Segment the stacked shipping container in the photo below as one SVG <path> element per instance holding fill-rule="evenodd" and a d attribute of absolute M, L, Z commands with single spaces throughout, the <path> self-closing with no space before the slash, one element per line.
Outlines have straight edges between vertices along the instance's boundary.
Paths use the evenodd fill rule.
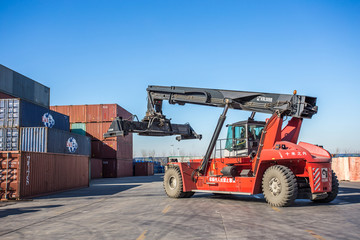
<path fill-rule="evenodd" d="M 44 107 L 49 108 L 50 102 L 50 88 L 47 87 L 31 79 L 8 68 L 0 64 L 0 98 L 8 98 L 17 97 L 28 101 Z"/>
<path fill-rule="evenodd" d="M 14 98 L 12 99 L 0 99 L 0 151 L 21 151 L 44 152 L 60 153 L 84 155 L 90 156 L 90 138 L 69 132 L 70 128 L 69 117 L 46 108 L 18 98 Z"/>
<path fill-rule="evenodd" d="M 92 178 L 105 177 L 116 177 L 133 176 L 133 171 L 132 162 L 133 154 L 132 135 L 130 134 L 125 137 L 119 137 L 107 139 L 103 139 L 103 134 L 107 132 L 114 118 L 119 116 L 125 119 L 131 118 L 132 114 L 116 104 L 100 104 L 96 105 L 78 105 L 56 106 L 49 107 L 53 110 L 70 116 L 71 130 L 72 132 L 88 136 L 91 138 L 91 172 Z M 100 168 L 99 162 L 100 158 L 102 162 L 102 168 Z"/>
<path fill-rule="evenodd" d="M 11 199 L 20 199 L 38 196 L 60 191 L 88 186 L 89 182 L 88 171 L 89 171 L 88 156 L 50 153 L 21 152 L 0 152 L 0 199 L 4 200 Z"/>
<path fill-rule="evenodd" d="M 50 89 L 20 74 L 0 65 L 0 189 L 0 200 L 17 199 L 31 197 L 80 187 L 89 186 L 89 172 L 90 138 L 70 132 L 69 116 L 49 110 Z"/>

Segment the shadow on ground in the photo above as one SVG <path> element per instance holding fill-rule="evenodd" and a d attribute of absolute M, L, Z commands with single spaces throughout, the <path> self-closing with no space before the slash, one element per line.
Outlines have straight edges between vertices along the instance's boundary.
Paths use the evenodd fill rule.
<path fill-rule="evenodd" d="M 142 185 L 133 184 L 135 185 L 115 185 L 97 184 L 99 185 L 88 187 L 90 188 L 85 188 L 81 189 L 68 191 L 56 194 L 55 194 L 37 198 L 40 199 L 49 199 L 66 198 L 87 197 L 95 197 L 108 196 L 116 194 Z"/>
<path fill-rule="evenodd" d="M 61 198 L 92 197 L 110 196 L 142 185 L 142 184 L 154 182 L 163 182 L 163 174 L 156 174 L 158 175 L 148 176 L 127 177 L 119 178 L 110 178 L 92 179 L 89 187 L 76 190 L 72 190 L 60 193 L 50 195 L 41 197 L 37 199 L 47 199 L 54 198 L 52 199 Z"/>
<path fill-rule="evenodd" d="M 313 202 L 309 199 L 297 199 L 291 207 L 309 207 L 322 205 L 324 206 L 339 205 L 356 204 L 360 203 L 360 189 L 355 187 L 340 187 L 338 195 L 336 199 L 329 203 L 319 203 Z M 266 203 L 266 202 L 262 194 L 247 196 L 227 194 L 207 194 L 196 193 L 192 198 L 210 198 L 216 200 L 218 199 L 222 201 L 233 201 L 254 202 L 262 202 Z"/>
<path fill-rule="evenodd" d="M 117 184 L 117 183 L 121 184 L 126 183 L 145 183 L 158 182 L 162 182 L 163 180 L 163 174 L 155 174 L 157 175 L 147 176 L 140 176 L 132 177 L 112 178 L 108 178 L 92 179 L 90 185 L 106 183 Z"/>
<path fill-rule="evenodd" d="M 45 209 L 50 208 L 62 207 L 64 205 L 48 205 L 44 206 L 27 207 L 19 208 L 7 209 L 1 210 L 0 208 L 0 218 L 6 217 L 12 215 L 20 215 L 26 213 L 31 213 L 35 212 L 42 211 Z"/>

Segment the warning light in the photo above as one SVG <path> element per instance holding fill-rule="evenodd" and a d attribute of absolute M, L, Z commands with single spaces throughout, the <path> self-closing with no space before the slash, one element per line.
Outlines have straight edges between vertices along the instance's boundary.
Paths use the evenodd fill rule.
<path fill-rule="evenodd" d="M 294 90 L 293 93 L 295 96 L 297 94 L 297 90 Z"/>

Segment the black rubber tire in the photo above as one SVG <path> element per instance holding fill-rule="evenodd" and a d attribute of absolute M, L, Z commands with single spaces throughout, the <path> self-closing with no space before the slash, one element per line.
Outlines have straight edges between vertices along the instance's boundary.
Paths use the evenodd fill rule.
<path fill-rule="evenodd" d="M 325 198 L 324 199 L 312 200 L 313 202 L 322 203 L 328 203 L 332 201 L 337 197 L 339 188 L 339 183 L 336 175 L 332 170 L 332 191 L 330 192 L 328 192 L 328 196 Z"/>
<path fill-rule="evenodd" d="M 164 176 L 164 180 L 163 185 L 166 193 L 169 197 L 174 198 L 188 198 L 194 195 L 194 192 L 183 192 L 183 182 L 182 178 L 181 173 L 178 167 L 172 167 L 167 169 Z"/>
<path fill-rule="evenodd" d="M 282 165 L 275 165 L 268 168 L 265 172 L 263 176 L 262 183 L 262 188 L 264 196 L 266 200 L 271 206 L 279 207 L 283 207 L 290 206 L 294 202 L 297 197 L 298 189 L 297 181 L 295 176 L 291 170 L 287 167 Z"/>

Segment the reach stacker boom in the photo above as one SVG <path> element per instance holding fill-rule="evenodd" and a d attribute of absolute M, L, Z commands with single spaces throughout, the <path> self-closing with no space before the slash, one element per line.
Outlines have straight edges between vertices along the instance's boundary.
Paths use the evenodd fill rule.
<path fill-rule="evenodd" d="M 326 203 L 335 199 L 338 192 L 338 181 L 336 175 L 331 169 L 331 154 L 320 146 L 298 141 L 300 129 L 304 118 L 309 119 L 317 113 L 316 98 L 307 96 L 297 95 L 295 90 L 293 94 L 281 94 L 198 88 L 181 87 L 149 86 L 147 90 L 148 96 L 148 107 L 146 115 L 142 121 L 125 120 L 120 118 L 115 119 L 104 137 L 124 136 L 130 133 L 136 133 L 147 136 L 163 136 L 178 135 L 177 140 L 190 139 L 201 139 L 201 135 L 196 133 L 189 124 L 172 124 L 162 111 L 162 106 L 164 99 L 171 104 L 195 104 L 223 108 L 223 112 L 220 116 L 207 150 L 203 158 L 191 160 L 185 163 L 175 161 L 168 163 L 164 177 L 164 188 L 167 195 L 173 198 L 191 197 L 195 192 L 207 192 L 217 194 L 237 194 L 250 195 L 263 193 L 266 200 L 271 206 L 290 206 L 297 198 L 310 199 L 315 202 Z M 218 139 L 229 109 L 252 111 L 251 115 L 248 120 L 238 122 L 228 125 L 227 139 L 222 141 Z M 257 112 L 271 114 L 270 118 L 265 121 L 255 121 L 254 117 Z M 291 118 L 283 128 L 284 118 Z"/>

